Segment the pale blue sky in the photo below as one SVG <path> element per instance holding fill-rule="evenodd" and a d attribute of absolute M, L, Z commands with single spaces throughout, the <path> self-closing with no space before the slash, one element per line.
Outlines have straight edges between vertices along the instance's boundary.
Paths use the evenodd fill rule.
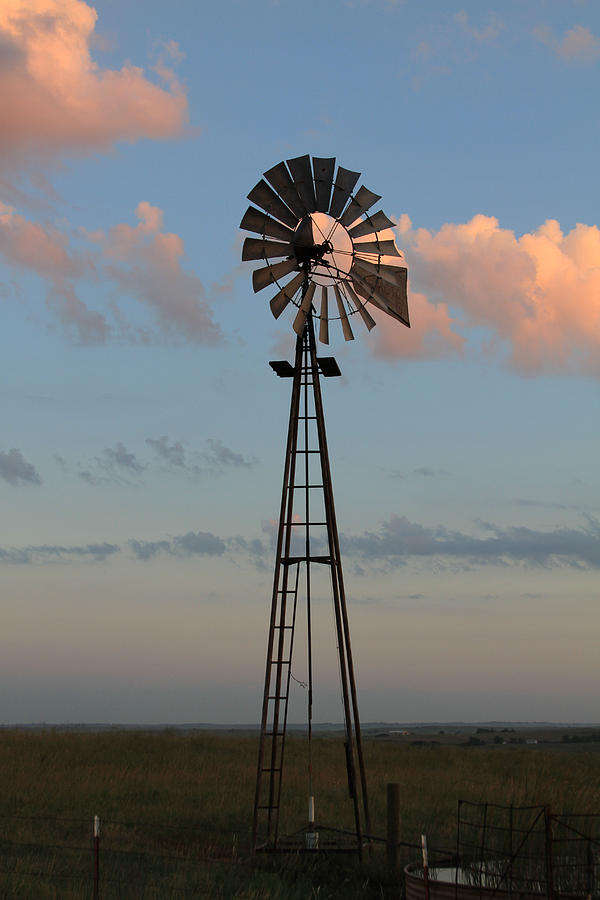
<path fill-rule="evenodd" d="M 275 377 L 266 363 L 292 354 L 291 316 L 272 319 L 265 296 L 251 293 L 251 265 L 239 262 L 246 194 L 272 164 L 302 154 L 335 157 L 382 197 L 409 266 L 412 330 L 380 320 L 371 340 L 361 329 L 351 345 L 331 334 L 343 378 L 324 382 L 324 395 L 363 720 L 492 719 L 597 720 L 600 530 L 598 455 L 600 316 L 600 235 L 598 224 L 600 13 L 595 2 L 328 2 L 98 2 L 96 24 L 81 0 L 38 0 L 39 19 L 11 0 L 0 18 L 0 112 L 7 125 L 0 143 L 0 362 L 3 421 L 0 437 L 1 721 L 256 721 L 259 717 L 273 559 L 269 522 L 278 510 L 290 384 Z M 340 719 L 333 647 L 324 603 L 316 718 Z"/>

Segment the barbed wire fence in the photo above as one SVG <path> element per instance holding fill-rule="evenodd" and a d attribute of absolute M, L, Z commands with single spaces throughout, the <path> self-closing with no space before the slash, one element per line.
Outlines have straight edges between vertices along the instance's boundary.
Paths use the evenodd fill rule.
<path fill-rule="evenodd" d="M 49 896 L 65 896 L 66 888 L 52 892 L 51 885 L 70 885 L 68 896 L 94 897 L 131 896 L 148 897 L 179 896 L 214 897 L 215 868 L 224 870 L 216 875 L 219 882 L 231 868 L 253 868 L 256 864 L 250 855 L 250 833 L 201 828 L 190 825 L 105 819 L 94 816 L 88 819 L 44 816 L 0 815 L 0 895 L 8 897 L 37 896 L 33 885 L 45 885 Z"/>
<path fill-rule="evenodd" d="M 232 897 L 254 872 L 265 869 L 265 854 L 252 854 L 250 831 L 164 822 L 130 821 L 93 816 L 88 818 L 0 814 L 0 895 L 8 897 L 46 897 L 99 898 Z M 431 888 L 443 872 L 453 871 L 452 883 L 457 898 L 462 887 L 476 888 L 480 897 L 533 895 L 550 900 L 562 897 L 600 900 L 600 814 L 554 813 L 546 806 L 518 807 L 458 800 L 455 849 L 431 847 L 427 875 Z M 393 844 L 416 859 L 421 855 L 421 843 L 400 840 L 397 833 Z M 391 844 L 389 836 L 367 835 L 371 844 Z M 323 829 L 344 834 L 342 829 Z M 277 864 L 281 873 L 281 856 Z"/>

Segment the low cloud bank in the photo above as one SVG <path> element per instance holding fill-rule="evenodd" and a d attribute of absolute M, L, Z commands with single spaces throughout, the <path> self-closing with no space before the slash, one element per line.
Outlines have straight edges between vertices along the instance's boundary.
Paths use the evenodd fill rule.
<path fill-rule="evenodd" d="M 585 529 L 559 528 L 549 531 L 542 531 L 520 526 L 501 528 L 489 523 L 480 523 L 481 535 L 470 535 L 442 526 L 426 527 L 395 514 L 375 531 L 356 536 L 343 536 L 342 549 L 347 556 L 357 558 L 363 563 L 385 564 L 392 567 L 404 565 L 411 559 L 427 559 L 452 560 L 467 566 L 495 565 L 564 566 L 593 569 L 600 568 L 600 524 L 589 517 Z"/>
<path fill-rule="evenodd" d="M 13 448 L 6 452 L 0 451 L 0 477 L 13 486 L 30 485 L 40 485 L 42 480 L 35 466 L 27 461 L 24 457 L 21 451 L 17 448 Z"/>
<path fill-rule="evenodd" d="M 440 525 L 428 527 L 394 515 L 375 530 L 356 535 L 341 535 L 341 543 L 345 561 L 357 563 L 357 570 L 367 575 L 369 568 L 390 570 L 416 561 L 434 566 L 445 563 L 466 569 L 484 566 L 568 567 L 591 570 L 600 569 L 600 523 L 588 516 L 583 528 L 560 527 L 547 532 L 520 526 L 499 527 L 489 523 L 478 522 L 476 534 L 469 534 Z M 120 552 L 127 552 L 136 560 L 144 562 L 163 556 L 180 558 L 229 556 L 243 558 L 262 568 L 273 556 L 272 527 L 267 523 L 262 527 L 268 536 L 267 540 L 249 539 L 239 536 L 221 537 L 209 531 L 194 531 L 153 541 L 130 539 L 122 545 L 107 542 L 77 546 L 45 545 L 0 549 L 0 562 L 27 564 L 54 560 L 65 562 L 84 559 L 104 561 Z"/>

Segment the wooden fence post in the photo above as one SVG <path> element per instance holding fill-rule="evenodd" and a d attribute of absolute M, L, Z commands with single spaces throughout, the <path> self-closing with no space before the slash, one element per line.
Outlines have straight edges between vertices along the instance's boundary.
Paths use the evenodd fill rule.
<path fill-rule="evenodd" d="M 545 846 L 546 868 L 546 894 L 547 900 L 553 900 L 554 896 L 553 873 L 553 845 L 552 815 L 550 806 L 546 806 L 544 811 L 545 827 Z"/>
<path fill-rule="evenodd" d="M 397 783 L 387 783 L 387 856 L 388 864 L 393 871 L 398 872 L 400 867 L 400 856 L 399 849 L 401 820 L 400 815 L 400 785 Z"/>
<path fill-rule="evenodd" d="M 423 875 L 425 896 L 425 900 L 430 900 L 429 872 L 428 853 L 426 835 L 422 834 L 421 837 L 423 869 Z"/>
<path fill-rule="evenodd" d="M 93 871 L 93 896 L 94 900 L 99 900 L 99 884 L 100 874 L 99 865 L 100 861 L 99 857 L 100 827 L 100 818 L 96 815 L 94 816 L 93 831 L 93 854 L 94 858 Z"/>

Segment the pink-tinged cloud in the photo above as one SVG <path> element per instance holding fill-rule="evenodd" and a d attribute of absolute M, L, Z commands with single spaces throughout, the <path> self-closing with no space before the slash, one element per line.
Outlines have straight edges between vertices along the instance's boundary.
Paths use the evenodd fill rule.
<path fill-rule="evenodd" d="M 600 56 L 600 39 L 592 33 L 590 29 L 581 25 L 576 25 L 566 32 L 561 40 L 557 39 L 551 29 L 547 26 L 538 26 L 533 32 L 537 40 L 549 47 L 566 62 L 594 63 Z"/>
<path fill-rule="evenodd" d="M 368 338 L 371 351 L 376 357 L 384 359 L 435 359 L 462 354 L 465 341 L 463 337 L 452 330 L 453 318 L 449 315 L 447 304 L 443 303 L 436 305 L 430 302 L 424 294 L 410 290 L 409 297 L 411 328 L 407 328 L 371 306 L 370 310 L 377 323 L 377 327 L 373 329 Z"/>
<path fill-rule="evenodd" d="M 476 215 L 466 224 L 446 224 L 436 233 L 422 228 L 414 229 L 406 215 L 400 223 L 401 242 L 410 247 L 411 279 L 432 299 L 462 312 L 466 327 L 487 329 L 489 337 L 483 352 L 495 354 L 508 347 L 508 365 L 525 375 L 558 372 L 600 376 L 600 228 L 579 224 L 564 235 L 557 221 L 548 219 L 537 231 L 517 237 L 513 231 L 501 227 L 495 217 Z M 419 309 L 415 307 L 410 318 L 416 320 Z"/>
<path fill-rule="evenodd" d="M 122 223 L 112 227 L 106 235 L 99 233 L 90 236 L 102 253 L 105 271 L 121 290 L 153 310 L 159 330 L 164 336 L 209 344 L 216 344 L 223 338 L 219 326 L 214 322 L 201 280 L 194 274 L 183 268 L 184 242 L 178 235 L 162 231 L 163 211 L 143 200 L 134 210 L 139 221 L 137 227 Z"/>
<path fill-rule="evenodd" d="M 167 338 L 214 345 L 222 339 L 221 329 L 214 321 L 200 279 L 183 267 L 184 245 L 179 235 L 162 231 L 163 211 L 143 201 L 136 208 L 138 225 L 119 224 L 105 232 L 80 232 L 88 243 L 84 251 L 54 226 L 32 222 L 0 202 L 0 255 L 10 267 L 36 273 L 45 283 L 48 309 L 61 322 L 68 334 L 85 344 L 102 343 L 111 338 L 135 342 Z M 117 289 L 118 303 L 113 299 L 108 310 L 91 310 L 81 298 L 90 282 L 106 284 L 109 290 Z M 128 297 L 153 311 L 156 327 L 134 325 L 135 314 L 126 309 Z"/>
<path fill-rule="evenodd" d="M 109 329 L 104 315 L 87 307 L 75 294 L 74 281 L 93 272 L 93 263 L 90 259 L 72 252 L 64 235 L 52 226 L 31 222 L 0 202 L 0 255 L 10 267 L 35 272 L 46 284 L 46 300 L 48 308 L 81 343 L 98 343 L 106 340 Z"/>
<path fill-rule="evenodd" d="M 97 18 L 96 10 L 81 0 L 1 0 L 0 12 L 0 156 L 8 166 L 21 165 L 32 157 L 48 158 L 62 152 L 87 152 L 108 147 L 117 140 L 134 141 L 142 137 L 165 138 L 179 134 L 187 121 L 187 101 L 184 90 L 165 60 L 176 58 L 178 48 L 171 41 L 155 69 L 164 86 L 152 83 L 141 69 L 128 63 L 119 70 L 102 69 L 92 59 L 90 49 Z"/>

